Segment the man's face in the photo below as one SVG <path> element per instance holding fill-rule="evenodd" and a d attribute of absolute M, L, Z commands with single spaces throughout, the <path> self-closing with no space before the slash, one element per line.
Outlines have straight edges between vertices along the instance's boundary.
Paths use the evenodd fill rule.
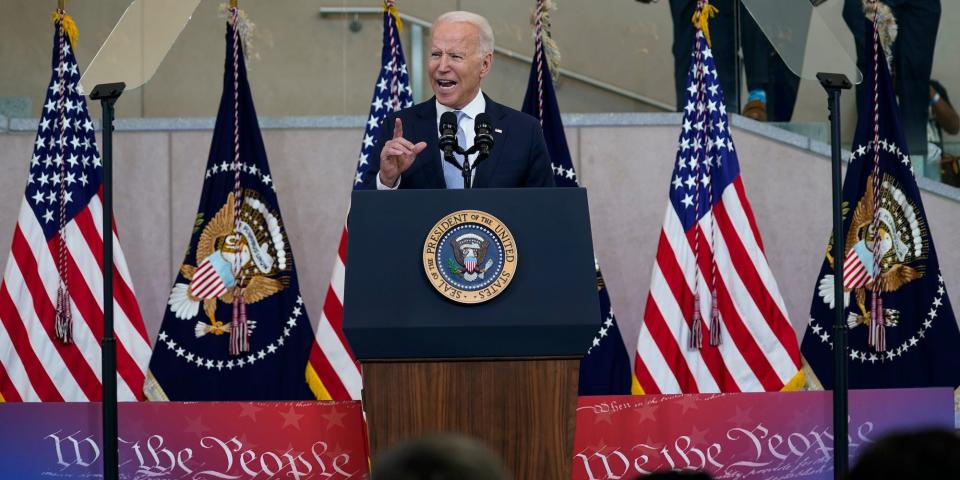
<path fill-rule="evenodd" d="M 443 22 L 435 25 L 432 31 L 428 72 L 434 94 L 441 104 L 456 109 L 462 109 L 477 95 L 482 78 L 489 72 L 492 60 L 492 52 L 481 55 L 479 44 L 479 29 L 472 24 L 463 22 Z"/>

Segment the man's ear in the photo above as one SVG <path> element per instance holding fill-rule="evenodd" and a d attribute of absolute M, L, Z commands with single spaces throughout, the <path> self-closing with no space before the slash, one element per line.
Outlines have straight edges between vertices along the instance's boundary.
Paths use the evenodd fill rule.
<path fill-rule="evenodd" d="M 493 60 L 493 53 L 491 52 L 483 55 L 480 74 L 480 77 L 483 78 L 488 74 L 491 68 Z"/>

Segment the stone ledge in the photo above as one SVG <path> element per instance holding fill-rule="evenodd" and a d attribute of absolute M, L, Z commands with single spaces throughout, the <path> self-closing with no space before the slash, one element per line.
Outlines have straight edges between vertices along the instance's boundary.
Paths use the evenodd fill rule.
<path fill-rule="evenodd" d="M 629 112 L 625 113 L 573 113 L 561 115 L 565 127 L 581 128 L 623 126 L 681 126 L 681 113 L 649 113 Z M 729 116 L 733 126 L 759 136 L 828 158 L 831 154 L 830 145 L 778 127 L 733 114 Z M 365 127 L 367 117 L 356 115 L 337 116 L 259 117 L 260 127 L 265 130 L 342 128 L 347 129 L 361 129 Z M 140 118 L 120 119 L 116 120 L 116 131 L 126 132 L 149 131 L 200 131 L 213 129 L 215 119 L 211 117 L 195 117 L 191 118 Z M 9 119 L 0 114 L 0 132 L 35 132 L 39 119 L 14 118 Z M 919 177 L 918 184 L 921 189 L 960 202 L 960 189 L 925 178 Z M 850 152 L 844 148 L 842 154 L 844 161 L 849 161 Z M 100 130 L 99 122 L 95 122 L 96 129 Z"/>

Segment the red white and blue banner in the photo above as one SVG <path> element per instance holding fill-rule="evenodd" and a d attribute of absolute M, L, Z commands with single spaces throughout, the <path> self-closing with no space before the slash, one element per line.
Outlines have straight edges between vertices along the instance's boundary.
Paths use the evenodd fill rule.
<path fill-rule="evenodd" d="M 360 403 L 355 401 L 339 402 L 179 402 L 123 403 L 119 405 L 119 447 L 120 477 L 126 479 L 287 479 L 362 480 L 368 478 L 368 464 Z M 0 404 L 0 477 L 13 479 L 60 478 L 99 478 L 103 471 L 101 433 L 101 405 L 97 403 Z"/>
<path fill-rule="evenodd" d="M 650 472 L 673 469 L 709 471 L 715 479 L 768 479 L 827 480 L 833 478 L 832 391 L 799 392 L 580 397 L 577 415 L 572 470 L 573 480 L 604 480 L 631 479 Z M 852 390 L 849 399 L 849 451 L 853 461 L 866 446 L 893 431 L 926 427 L 954 428 L 953 391 L 949 388 L 925 389 Z"/>
<path fill-rule="evenodd" d="M 831 391 L 809 392 L 619 396 L 586 396 L 579 399 L 571 472 L 573 480 L 605 480 L 632 479 L 644 473 L 667 469 L 706 469 L 716 478 L 826 480 L 832 478 L 832 428 Z M 127 479 L 177 479 L 184 478 L 223 479 L 258 478 L 364 480 L 369 476 L 361 407 L 357 401 L 331 402 L 163 402 L 120 404 L 120 475 Z M 12 404 L 0 405 L 0 468 L 3 478 L 97 478 L 102 471 L 100 403 Z M 850 393 L 850 456 L 854 460 L 865 446 L 892 431 L 924 427 L 954 428 L 953 394 L 950 388 L 855 390 Z"/>

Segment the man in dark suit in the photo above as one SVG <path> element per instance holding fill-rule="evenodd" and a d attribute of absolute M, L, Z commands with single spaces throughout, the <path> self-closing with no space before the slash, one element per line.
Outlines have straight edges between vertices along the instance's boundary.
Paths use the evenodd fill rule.
<path fill-rule="evenodd" d="M 458 120 L 458 141 L 466 149 L 473 144 L 474 122 L 478 114 L 485 112 L 491 117 L 494 145 L 488 158 L 477 165 L 473 177 L 472 188 L 542 187 L 554 186 L 553 172 L 540 125 L 534 118 L 493 101 L 479 90 L 481 81 L 489 73 L 493 59 L 493 32 L 487 20 L 477 14 L 457 11 L 441 15 L 432 26 L 428 75 L 435 97 L 385 118 L 384 125 L 376 142 L 372 156 L 379 159 L 379 165 L 372 165 L 363 176 L 362 188 L 386 190 L 401 188 L 463 188 L 463 179 L 459 168 L 443 160 L 438 146 L 439 116 L 448 111 L 454 112 Z M 475 152 L 467 160 L 472 164 L 478 156 Z M 463 162 L 464 158 L 457 153 L 457 160 Z"/>

